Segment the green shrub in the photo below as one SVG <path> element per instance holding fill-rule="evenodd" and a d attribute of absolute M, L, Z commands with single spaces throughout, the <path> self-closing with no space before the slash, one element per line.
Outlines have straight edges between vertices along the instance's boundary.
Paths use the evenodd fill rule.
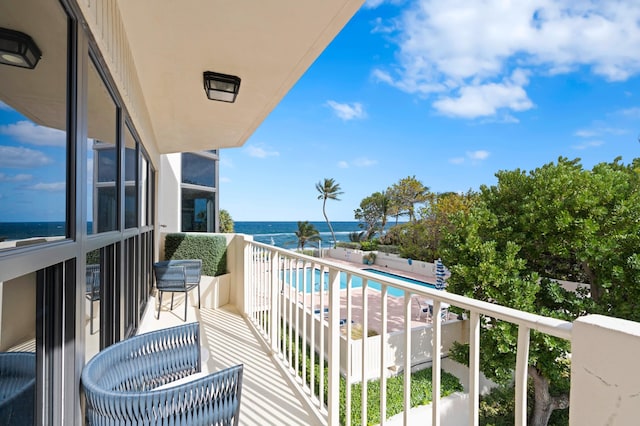
<path fill-rule="evenodd" d="M 337 242 L 336 247 L 338 247 L 350 249 L 358 249 L 360 248 L 360 244 L 356 242 Z"/>
<path fill-rule="evenodd" d="M 372 251 L 377 250 L 378 246 L 378 242 L 377 240 L 373 240 L 371 241 L 363 241 L 359 244 L 361 245 L 361 250 L 366 251 Z"/>
<path fill-rule="evenodd" d="M 377 249 L 377 251 L 385 253 L 389 253 L 398 254 L 400 253 L 400 250 L 398 246 L 394 245 L 379 245 Z"/>
<path fill-rule="evenodd" d="M 227 245 L 225 237 L 218 235 L 199 235 L 179 233 L 166 234 L 165 241 L 165 260 L 192 259 L 202 259 L 203 265 L 202 274 L 210 276 L 218 276 L 227 273 Z"/>
<path fill-rule="evenodd" d="M 371 425 L 380 423 L 380 381 L 377 379 L 367 382 L 367 395 L 368 405 L 366 422 L 362 422 L 361 415 L 361 391 L 362 383 L 355 383 L 351 385 L 351 425 Z M 322 379 L 324 386 L 324 401 L 328 401 L 328 364 L 326 358 L 324 364 L 324 377 L 320 377 L 319 356 L 316 352 L 312 366 L 310 356 L 311 347 L 306 344 L 306 371 L 302 372 L 302 348 L 305 344 L 300 336 L 297 341 L 298 349 L 298 374 L 304 375 L 306 383 L 310 384 L 311 372 L 313 368 L 315 379 L 314 391 L 317 396 L 319 389 L 319 383 Z M 412 407 L 428 404 L 432 401 L 432 387 L 431 383 L 432 369 L 428 368 L 411 374 L 410 401 Z M 404 411 L 404 373 L 396 376 L 387 378 L 387 410 L 386 417 L 388 418 Z M 463 387 L 457 378 L 448 372 L 441 371 L 441 397 L 447 396 L 455 392 L 463 392 Z M 346 409 L 346 378 L 340 374 L 340 423 L 345 425 Z M 297 344 L 295 339 L 290 339 L 287 327 L 283 327 L 281 331 L 281 338 L 285 340 L 285 348 L 284 353 L 288 353 L 289 346 Z M 295 356 L 295 349 L 292 348 L 292 356 Z M 295 365 L 293 358 L 290 364 Z"/>

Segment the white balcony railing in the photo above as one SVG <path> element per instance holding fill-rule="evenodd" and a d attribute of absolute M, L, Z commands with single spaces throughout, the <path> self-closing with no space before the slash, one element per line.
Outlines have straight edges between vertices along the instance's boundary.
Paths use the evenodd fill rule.
<path fill-rule="evenodd" d="M 244 255 L 245 278 L 244 291 L 245 312 L 259 333 L 326 423 L 333 425 L 339 424 L 340 390 L 340 373 L 346 378 L 344 424 L 350 424 L 351 402 L 351 385 L 355 380 L 379 378 L 381 389 L 386 389 L 386 380 L 390 373 L 389 367 L 394 367 L 404 373 L 404 424 L 408 423 L 410 408 L 410 389 L 412 365 L 425 359 L 432 360 L 432 425 L 441 425 L 440 388 L 441 358 L 452 340 L 468 341 L 470 346 L 469 391 L 469 425 L 478 425 L 480 314 L 518 325 L 517 359 L 515 375 L 516 395 L 515 425 L 527 425 L 527 367 L 530 329 L 571 341 L 572 323 L 528 313 L 389 278 L 351 267 L 306 256 L 260 243 L 245 240 Z M 434 301 L 428 333 L 416 333 L 413 327 L 426 322 L 415 322 L 416 297 Z M 468 327 L 445 313 L 446 304 L 469 311 Z M 354 340 L 352 336 L 354 317 L 362 327 L 362 339 Z M 319 356 L 318 371 L 311 367 L 309 377 L 301 373 L 307 371 L 307 356 L 314 363 Z M 386 413 L 386 392 L 380 392 L 380 413 Z M 372 326 L 377 328 L 380 337 L 367 337 L 367 331 Z M 367 403 L 362 403 L 361 418 L 367 419 Z M 367 401 L 367 386 L 362 386 L 361 401 Z M 399 295 L 390 306 L 389 290 Z M 369 289 L 371 280 L 381 284 L 379 289 Z M 377 351 L 367 350 L 371 342 L 378 345 Z M 324 369 L 326 364 L 328 371 L 325 390 Z M 382 414 L 381 425 L 386 422 Z"/>

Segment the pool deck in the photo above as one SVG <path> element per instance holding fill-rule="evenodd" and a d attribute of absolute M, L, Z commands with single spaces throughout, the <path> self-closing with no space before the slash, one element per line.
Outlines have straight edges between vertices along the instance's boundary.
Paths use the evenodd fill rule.
<path fill-rule="evenodd" d="M 404 330 L 404 297 L 387 296 L 387 329 L 388 333 Z M 325 257 L 325 260 L 359 269 L 374 269 L 421 281 L 435 282 L 436 278 L 435 274 L 417 274 L 377 265 L 366 265 L 359 263 L 348 262 L 344 260 Z M 368 328 L 380 333 L 382 328 L 381 308 L 382 304 L 381 292 L 375 289 L 367 288 L 368 316 Z M 430 316 L 421 313 L 421 305 L 426 306 L 427 300 L 413 295 L 411 305 L 411 329 L 432 324 Z M 352 306 L 352 321 L 356 324 L 363 324 L 363 296 L 362 287 L 352 288 L 351 300 Z M 309 294 L 305 295 L 307 306 L 311 306 L 315 309 L 320 309 L 320 297 L 318 293 L 314 295 Z M 347 290 L 341 290 L 340 302 L 341 306 L 340 318 L 347 318 Z M 323 306 L 328 307 L 328 292 L 325 292 Z M 300 293 L 300 303 L 303 296 Z"/>

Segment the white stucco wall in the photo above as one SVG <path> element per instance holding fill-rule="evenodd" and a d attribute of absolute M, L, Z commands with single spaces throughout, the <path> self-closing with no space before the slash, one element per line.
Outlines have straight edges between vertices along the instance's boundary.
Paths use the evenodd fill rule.
<path fill-rule="evenodd" d="M 181 161 L 181 153 L 162 155 L 160 159 L 160 169 L 158 187 L 158 232 L 180 232 L 181 207 L 180 203 Z"/>

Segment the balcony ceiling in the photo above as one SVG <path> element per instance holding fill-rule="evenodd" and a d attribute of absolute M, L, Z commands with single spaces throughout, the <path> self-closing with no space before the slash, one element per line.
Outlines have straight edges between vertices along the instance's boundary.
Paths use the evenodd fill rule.
<path fill-rule="evenodd" d="M 230 1 L 190 0 L 186 1 L 120 0 L 118 3 L 153 127 L 159 153 L 201 150 L 242 146 L 256 129 L 359 8 L 364 0 L 312 0 Z M 207 100 L 204 92 L 202 76 L 203 71 L 212 71 L 239 76 L 242 80 L 238 97 L 233 104 Z"/>

